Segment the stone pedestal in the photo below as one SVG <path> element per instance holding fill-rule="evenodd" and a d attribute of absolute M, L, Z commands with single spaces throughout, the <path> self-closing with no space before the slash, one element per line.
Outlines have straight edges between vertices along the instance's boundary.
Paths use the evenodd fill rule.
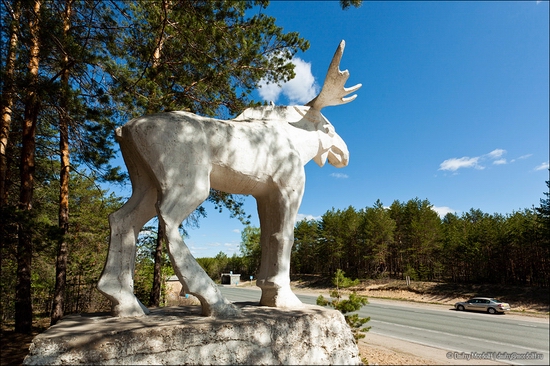
<path fill-rule="evenodd" d="M 136 318 L 116 318 L 104 314 L 69 316 L 34 339 L 24 365 L 45 364 L 51 365 L 72 364 L 123 365 L 154 364 L 247 365 L 294 364 L 361 364 L 358 349 L 341 313 L 316 306 L 306 306 L 300 310 L 287 311 L 275 308 L 255 306 L 243 306 L 241 317 L 232 319 L 218 319 L 200 316 L 200 306 L 184 306 L 153 309 L 148 316 Z"/>

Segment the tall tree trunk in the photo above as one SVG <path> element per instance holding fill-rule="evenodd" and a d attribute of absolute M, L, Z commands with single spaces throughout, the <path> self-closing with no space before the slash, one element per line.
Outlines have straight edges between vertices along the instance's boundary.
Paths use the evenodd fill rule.
<path fill-rule="evenodd" d="M 16 51 L 18 40 L 17 28 L 20 20 L 20 1 L 13 1 L 13 9 L 11 9 L 12 19 L 10 25 L 10 37 L 8 46 L 8 50 L 5 67 L 4 82 L 4 90 L 2 96 L 1 110 L 2 122 L 0 133 L 0 208 L 7 202 L 7 148 L 12 118 L 12 110 L 15 98 L 14 87 L 14 73 L 16 57 Z"/>
<path fill-rule="evenodd" d="M 68 248 L 67 237 L 69 229 L 69 183 L 70 167 L 69 144 L 69 115 L 68 111 L 69 105 L 68 99 L 69 83 L 69 56 L 66 49 L 64 50 L 63 69 L 61 76 L 62 93 L 60 103 L 60 119 L 59 123 L 60 143 L 60 182 L 59 205 L 58 221 L 60 232 L 59 231 L 58 248 L 56 267 L 56 279 L 50 324 L 54 325 L 63 317 L 67 271 Z M 72 7 L 72 0 L 66 1 L 63 23 L 63 31 L 65 40 L 69 39 L 68 38 L 71 23 L 70 22 Z"/>
<path fill-rule="evenodd" d="M 156 245 L 154 256 L 154 264 L 153 283 L 150 295 L 149 305 L 152 306 L 158 307 L 160 303 L 161 286 L 162 276 L 162 252 L 164 237 L 164 231 L 160 222 L 158 219 L 158 225 Z M 163 23 L 153 55 L 152 62 L 152 69 L 158 68 L 161 58 L 161 54 L 164 42 L 164 37 L 163 32 L 168 20 L 167 17 L 168 5 L 167 1 L 163 0 L 162 7 L 164 16 L 163 19 Z M 150 101 L 147 109 L 147 113 L 152 113 L 159 112 L 151 106 L 152 102 Z"/>
<path fill-rule="evenodd" d="M 162 252 L 164 237 L 164 231 L 159 219 L 157 235 L 156 246 L 154 257 L 154 265 L 153 284 L 150 295 L 149 306 L 159 307 L 160 302 L 161 287 L 162 277 Z"/>
<path fill-rule="evenodd" d="M 10 177 L 8 177 L 8 166 L 11 162 L 8 161 L 8 150 L 9 138 L 12 121 L 13 107 L 16 96 L 14 85 L 15 83 L 14 77 L 15 63 L 17 57 L 18 35 L 18 25 L 20 21 L 20 1 L 16 0 L 12 2 L 13 7 L 7 10 L 11 13 L 11 19 L 9 33 L 9 38 L 4 74 L 4 88 L 0 98 L 1 111 L 0 144 L 0 212 L 7 203 Z M 2 211 L 0 221 L 0 248 L 4 248 L 7 243 L 7 239 L 5 233 L 7 233 L 7 226 L 13 225 L 13 222 L 9 223 Z M 3 315 L 3 309 L 0 309 L 0 315 Z"/>
<path fill-rule="evenodd" d="M 161 224 L 160 219 L 158 219 L 157 234 L 156 245 L 154 255 L 154 263 L 153 282 L 150 295 L 149 306 L 159 307 L 160 302 L 161 287 L 162 275 L 162 253 L 164 237 L 164 230 Z M 160 52 L 162 45 L 162 40 L 155 49 L 153 57 L 153 68 L 157 68 L 160 57 Z M 155 112 L 149 109 L 148 113 L 153 113 Z"/>
<path fill-rule="evenodd" d="M 26 100 L 22 131 L 22 143 L 20 173 L 21 181 L 19 207 L 23 214 L 18 226 L 17 275 L 17 282 L 15 304 L 15 331 L 19 333 L 30 333 L 32 326 L 31 276 L 32 254 L 32 222 L 31 218 L 33 197 L 35 162 L 35 138 L 36 126 L 39 109 L 39 102 L 37 93 L 39 61 L 40 40 L 39 36 L 41 0 L 34 0 L 33 13 L 29 18 L 29 27 L 31 38 L 28 69 L 30 83 Z"/>

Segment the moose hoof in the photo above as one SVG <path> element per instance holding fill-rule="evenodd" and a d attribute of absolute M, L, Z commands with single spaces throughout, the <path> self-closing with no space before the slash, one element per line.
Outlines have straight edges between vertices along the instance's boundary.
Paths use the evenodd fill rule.
<path fill-rule="evenodd" d="M 233 318 L 241 316 L 241 310 L 234 305 L 228 302 L 224 302 L 222 303 L 207 307 L 205 308 L 203 305 L 203 315 L 209 316 L 217 318 L 224 319 Z"/>
<path fill-rule="evenodd" d="M 132 294 L 121 298 L 118 298 L 112 308 L 112 315 L 118 317 L 138 317 L 146 315 L 150 313 L 150 310 L 145 306 Z"/>
<path fill-rule="evenodd" d="M 262 295 L 260 301 L 260 305 L 281 308 L 286 308 L 290 309 L 295 308 L 299 308 L 303 307 L 303 304 L 292 291 L 288 288 L 263 288 L 262 291 Z"/>
<path fill-rule="evenodd" d="M 130 290 L 132 286 L 125 286 L 117 279 L 108 275 L 102 275 L 96 288 L 111 301 L 112 306 L 112 310 L 111 312 L 112 316 L 121 317 L 136 317 L 143 316 L 150 313 L 149 309 L 140 302 Z"/>
<path fill-rule="evenodd" d="M 127 304 L 129 303 L 120 304 L 113 306 L 112 315 L 118 317 L 139 317 L 144 316 L 150 313 L 149 309 L 144 306 L 139 300 L 135 299 L 134 303 Z"/>

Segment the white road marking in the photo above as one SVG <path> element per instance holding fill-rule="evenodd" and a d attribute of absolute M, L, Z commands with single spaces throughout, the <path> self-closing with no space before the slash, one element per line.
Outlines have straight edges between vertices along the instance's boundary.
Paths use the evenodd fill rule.
<path fill-rule="evenodd" d="M 547 354 L 548 350 L 543 350 L 525 347 L 507 343 L 488 340 L 487 339 L 460 335 L 452 333 L 433 330 L 411 326 L 402 325 L 383 321 L 375 320 L 370 319 L 372 323 L 381 323 L 393 326 L 418 330 L 423 332 L 427 332 L 431 333 L 448 335 L 456 338 L 459 337 L 476 341 L 480 341 L 499 345 L 509 347 L 516 348 L 520 348 L 529 351 L 534 351 Z M 380 334 L 379 332 L 375 334 Z"/>

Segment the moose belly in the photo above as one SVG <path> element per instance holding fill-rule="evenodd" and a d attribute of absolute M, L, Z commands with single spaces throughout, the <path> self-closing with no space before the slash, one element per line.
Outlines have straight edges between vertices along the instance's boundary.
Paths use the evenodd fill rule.
<path fill-rule="evenodd" d="M 246 194 L 255 195 L 264 192 L 272 183 L 272 179 L 267 175 L 255 172 L 241 172 L 227 167 L 217 166 L 213 166 L 210 176 L 210 184 L 212 188 L 225 192 L 235 194 Z"/>

